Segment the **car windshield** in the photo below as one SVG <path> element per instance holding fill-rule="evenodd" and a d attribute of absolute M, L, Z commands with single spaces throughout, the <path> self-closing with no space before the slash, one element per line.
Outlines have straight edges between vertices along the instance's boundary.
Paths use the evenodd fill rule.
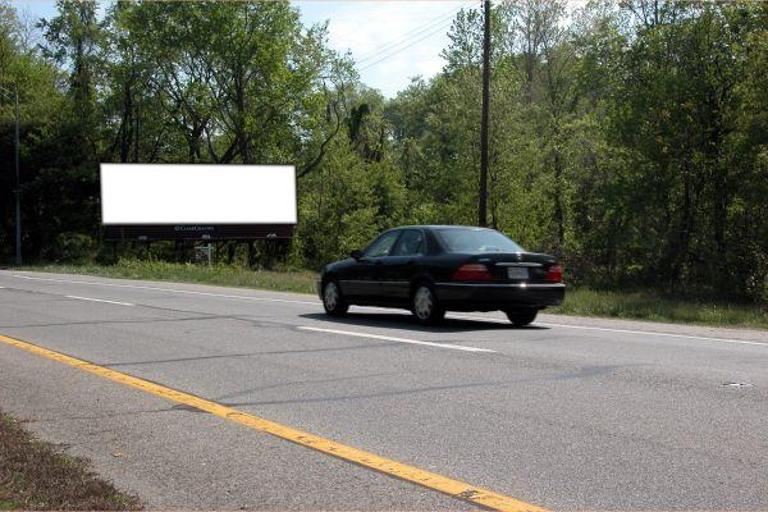
<path fill-rule="evenodd" d="M 453 253 L 499 253 L 522 252 L 525 250 L 500 232 L 491 229 L 479 228 L 468 228 L 464 229 L 456 228 L 445 228 L 436 230 L 447 251 Z"/>

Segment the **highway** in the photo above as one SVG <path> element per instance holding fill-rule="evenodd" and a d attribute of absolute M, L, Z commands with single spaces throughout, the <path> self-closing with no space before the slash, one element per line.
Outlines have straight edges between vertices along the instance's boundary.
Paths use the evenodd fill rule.
<path fill-rule="evenodd" d="M 328 319 L 315 296 L 186 284 L 150 282 L 0 270 L 0 409 L 28 422 L 24 425 L 44 438 L 93 461 L 95 470 L 156 509 L 363 510 L 473 510 L 494 503 L 511 510 L 768 510 L 768 332 L 543 315 L 529 328 L 513 329 L 500 314 L 450 314 L 444 326 L 421 328 L 406 311 L 353 307 L 347 319 Z"/>

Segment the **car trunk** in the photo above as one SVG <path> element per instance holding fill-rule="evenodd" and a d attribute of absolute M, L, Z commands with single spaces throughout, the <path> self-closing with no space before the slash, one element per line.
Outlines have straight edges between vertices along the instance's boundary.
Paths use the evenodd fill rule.
<path fill-rule="evenodd" d="M 551 256 L 543 254 L 523 252 L 524 253 L 498 253 L 478 254 L 473 256 L 472 261 L 486 265 L 494 280 L 498 282 L 519 283 L 548 283 L 547 276 L 550 267 L 557 263 L 556 259 Z"/>

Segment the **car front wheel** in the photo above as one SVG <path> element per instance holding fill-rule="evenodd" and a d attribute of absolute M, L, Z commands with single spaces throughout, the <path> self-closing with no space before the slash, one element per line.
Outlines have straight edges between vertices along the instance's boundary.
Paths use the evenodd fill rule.
<path fill-rule="evenodd" d="M 534 309 L 524 309 L 520 310 L 507 310 L 506 314 L 509 320 L 514 326 L 518 327 L 522 327 L 528 325 L 534 321 L 537 315 L 538 310 Z"/>
<path fill-rule="evenodd" d="M 434 292 L 430 286 L 426 284 L 417 285 L 412 297 L 412 311 L 419 322 L 426 325 L 438 323 L 445 316 L 445 310 L 440 307 Z"/>
<path fill-rule="evenodd" d="M 330 280 L 324 284 L 322 296 L 323 298 L 323 305 L 326 313 L 331 316 L 341 316 L 347 313 L 349 306 L 343 298 L 339 287 L 336 281 Z"/>

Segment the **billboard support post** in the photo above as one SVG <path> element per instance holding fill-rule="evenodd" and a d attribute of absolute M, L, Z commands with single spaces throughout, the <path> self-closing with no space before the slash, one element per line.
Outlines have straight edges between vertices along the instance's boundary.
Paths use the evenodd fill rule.
<path fill-rule="evenodd" d="M 212 267 L 213 255 L 213 244 L 209 242 L 205 244 L 199 245 L 195 245 L 194 250 L 194 257 L 196 263 L 204 259 L 209 268 Z"/>

